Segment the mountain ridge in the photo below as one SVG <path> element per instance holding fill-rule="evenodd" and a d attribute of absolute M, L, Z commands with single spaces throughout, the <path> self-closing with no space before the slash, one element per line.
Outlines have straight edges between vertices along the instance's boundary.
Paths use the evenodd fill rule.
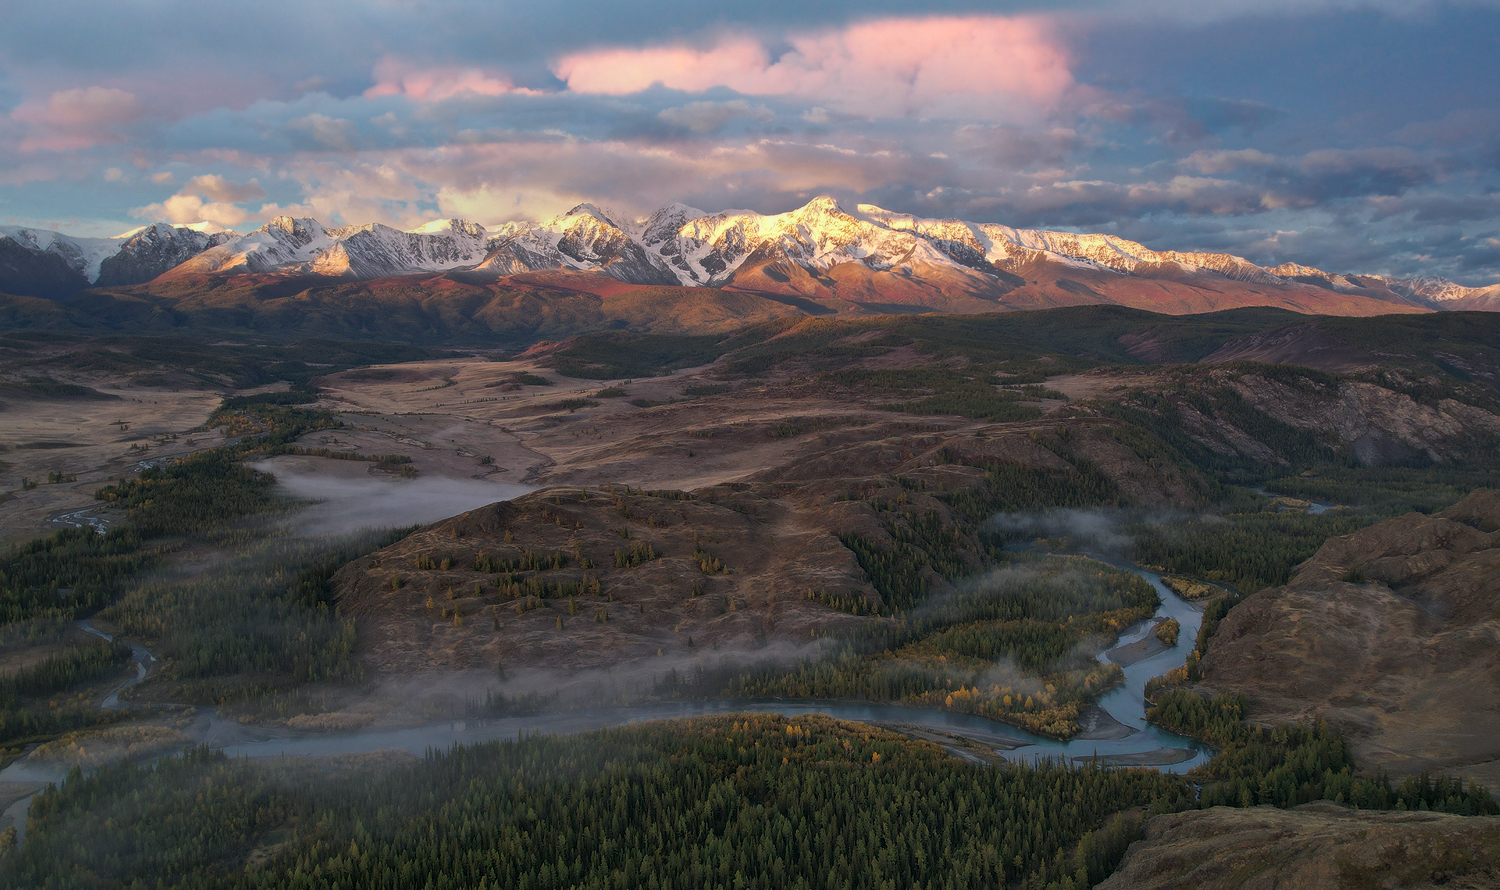
<path fill-rule="evenodd" d="M 55 298 L 84 289 L 262 274 L 364 281 L 420 274 L 461 274 L 473 282 L 535 273 L 603 275 L 629 286 L 709 287 L 811 300 L 835 312 L 859 306 L 911 311 L 989 311 L 1099 302 L 1178 313 L 1267 304 L 1302 312 L 1356 315 L 1452 309 L 1500 310 L 1500 286 L 1469 288 L 1434 277 L 1400 278 L 1328 272 L 1294 263 L 1265 268 L 1233 254 L 1161 251 L 1109 234 L 1084 234 L 925 218 L 862 203 L 851 211 L 826 195 L 785 213 L 767 215 L 743 210 L 708 212 L 676 202 L 635 220 L 586 202 L 542 224 L 510 223 L 492 229 L 464 219 L 436 220 L 406 232 L 380 224 L 327 227 L 316 219 L 282 216 L 249 233 L 155 223 L 110 239 L 73 237 L 45 230 L 0 226 L 0 293 Z"/>

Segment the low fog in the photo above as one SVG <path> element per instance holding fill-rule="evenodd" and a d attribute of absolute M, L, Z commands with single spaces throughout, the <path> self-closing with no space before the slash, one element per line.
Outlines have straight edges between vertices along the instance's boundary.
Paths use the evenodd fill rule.
<path fill-rule="evenodd" d="M 263 462 L 250 465 L 258 471 L 270 473 L 275 477 L 282 492 L 298 499 L 316 501 L 313 505 L 297 512 L 294 522 L 299 530 L 310 533 L 336 535 L 349 533 L 366 528 L 402 527 L 433 522 L 499 501 L 514 498 L 534 490 L 526 486 L 467 478 L 424 476 L 413 479 L 371 477 L 349 478 L 321 472 L 300 472 Z"/>
<path fill-rule="evenodd" d="M 986 530 L 1012 535 L 1026 535 L 1034 537 L 1070 538 L 1077 549 L 1114 555 L 1127 555 L 1133 540 L 1120 529 L 1126 519 L 1118 510 L 1055 508 L 1042 511 L 998 514 L 986 522 Z"/>

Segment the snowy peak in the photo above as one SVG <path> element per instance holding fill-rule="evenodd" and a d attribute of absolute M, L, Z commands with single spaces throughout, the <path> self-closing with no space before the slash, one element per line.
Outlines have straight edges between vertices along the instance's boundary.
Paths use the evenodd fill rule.
<path fill-rule="evenodd" d="M 329 233 L 317 220 L 310 218 L 295 218 L 280 215 L 252 234 L 262 233 L 268 235 L 278 243 L 293 250 L 327 238 Z"/>
<path fill-rule="evenodd" d="M 97 277 L 102 261 L 117 251 L 120 245 L 118 239 L 77 237 L 54 231 L 20 227 L 0 227 L 0 237 L 13 243 L 16 247 L 39 254 L 46 254 L 59 259 L 68 267 L 91 283 Z"/>
<path fill-rule="evenodd" d="M 128 285 L 147 281 L 227 239 L 232 233 L 211 233 L 192 226 L 152 223 L 111 238 L 90 238 L 71 236 L 48 230 L 0 226 L 0 251 L 8 258 L 0 268 L 0 291 L 37 296 L 60 297 L 90 285 Z"/>
<path fill-rule="evenodd" d="M 939 250 L 906 232 L 896 231 L 875 221 L 848 214 L 833 197 L 821 196 L 790 212 L 767 216 L 748 211 L 727 211 L 711 215 L 677 205 L 654 214 L 648 225 L 647 247 L 668 265 L 683 285 L 716 285 L 728 282 L 747 264 L 752 267 L 789 263 L 818 274 L 842 263 L 853 262 L 881 271 L 912 264 L 956 265 Z M 679 216 L 683 221 L 671 232 L 664 223 Z"/>
<path fill-rule="evenodd" d="M 156 223 L 141 228 L 123 242 L 116 253 L 102 261 L 93 283 L 100 286 L 120 286 L 147 282 L 193 258 L 205 250 L 223 243 L 233 237 L 235 233 L 224 231 L 209 233 L 189 227 L 174 226 L 163 223 Z"/>
<path fill-rule="evenodd" d="M 641 240 L 648 247 L 658 245 L 672 238 L 689 222 L 707 215 L 704 211 L 679 203 L 672 203 L 654 212 L 643 223 Z"/>
<path fill-rule="evenodd" d="M 625 227 L 616 221 L 616 216 L 591 203 L 585 202 L 577 205 L 548 224 L 548 227 L 571 224 L 566 222 L 577 218 L 592 219 L 605 226 L 623 231 Z"/>
<path fill-rule="evenodd" d="M 378 223 L 328 229 L 314 219 L 278 217 L 253 233 L 231 239 L 175 269 L 173 274 L 217 274 L 271 271 L 368 279 L 413 273 L 446 271 L 474 266 L 484 259 L 488 245 L 485 227 L 462 219 L 439 220 L 407 233 Z"/>
<path fill-rule="evenodd" d="M 484 238 L 487 233 L 485 227 L 469 220 L 457 218 L 435 220 L 413 229 L 408 230 L 406 234 L 427 235 L 452 235 L 465 236 L 473 238 Z"/>
<path fill-rule="evenodd" d="M 207 250 L 173 270 L 173 274 L 244 273 L 260 273 L 308 263 L 322 250 L 332 245 L 333 239 L 325 228 L 314 219 L 278 216 L 261 228 L 246 235 L 235 237 Z"/>
<path fill-rule="evenodd" d="M 462 220 L 446 220 L 442 228 L 424 227 L 427 231 L 403 232 L 381 225 L 368 226 L 347 234 L 341 231 L 335 243 L 318 253 L 308 267 L 313 273 L 368 278 L 422 272 L 445 271 L 474 265 L 484 257 L 487 247 L 484 227 Z"/>
<path fill-rule="evenodd" d="M 1338 274 L 1294 263 L 1285 263 L 1266 270 L 1284 279 L 1313 284 L 1340 292 L 1387 291 L 1414 304 L 1443 309 L 1489 308 L 1500 301 L 1500 284 L 1484 288 L 1466 287 L 1436 276 L 1424 276 L 1409 278 L 1396 278 L 1373 275 Z"/>
<path fill-rule="evenodd" d="M 490 228 L 459 218 L 433 220 L 404 232 L 378 223 L 328 228 L 315 219 L 282 216 L 245 235 L 204 226 L 145 225 L 114 239 L 84 239 L 36 229 L 0 228 L 0 292 L 65 295 L 91 284 L 131 284 L 169 275 L 268 273 L 371 279 L 390 276 L 465 271 L 497 277 L 538 271 L 593 272 L 635 284 L 730 287 L 761 292 L 884 303 L 892 293 L 931 306 L 993 304 L 1013 290 L 1028 286 L 1037 305 L 1105 299 L 1106 292 L 1148 292 L 1133 280 L 1210 294 L 1232 291 L 1251 304 L 1260 298 L 1293 306 L 1345 306 L 1326 292 L 1410 307 L 1453 309 L 1500 305 L 1500 288 L 1467 288 L 1434 278 L 1396 278 L 1334 273 L 1290 263 L 1266 269 L 1234 254 L 1156 250 L 1114 235 L 1027 229 L 953 219 L 931 219 L 861 203 L 850 209 L 826 194 L 780 214 L 728 209 L 714 214 L 676 202 L 636 220 L 587 201 L 542 224 L 512 222 Z M 1230 299 L 1210 296 L 1203 305 Z"/>
<path fill-rule="evenodd" d="M 1459 301 L 1494 292 L 1497 288 L 1470 288 L 1436 277 L 1424 276 L 1413 278 L 1386 278 L 1382 279 L 1392 290 L 1434 303 L 1443 303 Z"/>
<path fill-rule="evenodd" d="M 1283 278 L 1312 277 L 1333 278 L 1331 274 L 1319 269 L 1295 263 L 1288 262 L 1272 267 L 1267 268 L 1268 272 Z"/>
<path fill-rule="evenodd" d="M 202 221 L 186 224 L 153 223 L 134 228 L 114 236 L 112 240 L 127 240 L 145 232 L 150 229 L 163 227 L 173 229 L 187 230 L 211 235 L 220 234 L 236 235 L 238 234 L 217 223 L 208 221 Z"/>
<path fill-rule="evenodd" d="M 491 250 L 477 269 L 499 275 L 554 269 L 602 272 L 619 280 L 636 284 L 677 284 L 677 280 L 664 263 L 640 242 L 642 223 L 616 223 L 622 217 L 585 202 L 540 226 L 509 228 L 490 240 Z"/>

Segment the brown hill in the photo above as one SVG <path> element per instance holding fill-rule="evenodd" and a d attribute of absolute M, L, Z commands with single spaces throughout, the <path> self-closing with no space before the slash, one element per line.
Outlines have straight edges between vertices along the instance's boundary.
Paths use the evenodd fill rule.
<path fill-rule="evenodd" d="M 357 619 L 367 662 L 383 671 L 406 672 L 444 668 L 599 668 L 663 656 L 680 661 L 722 647 L 750 645 L 757 637 L 807 644 L 812 630 L 858 620 L 805 597 L 806 590 L 816 589 L 879 602 L 851 553 L 832 535 L 797 530 L 786 506 L 754 492 L 718 487 L 695 494 L 596 489 L 549 489 L 449 519 L 339 571 L 340 608 Z"/>
<path fill-rule="evenodd" d="M 536 475 L 558 486 L 443 521 L 342 569 L 335 579 L 339 607 L 357 620 L 362 660 L 377 674 L 443 669 L 579 669 L 693 662 L 718 650 L 775 647 L 786 653 L 885 605 L 840 536 L 854 534 L 883 549 L 896 546 L 890 531 L 911 510 L 957 526 L 952 508 L 935 494 L 978 488 L 985 478 L 982 466 L 1001 462 L 1033 468 L 1039 475 L 1068 478 L 1080 471 L 1038 439 L 1111 478 L 1132 503 L 1179 506 L 1192 501 L 1191 487 L 1175 468 L 1152 466 L 1110 436 L 1110 423 L 1073 423 L 1065 444 L 1055 440 L 1058 424 L 1044 421 L 1008 428 L 973 422 L 934 422 L 914 433 L 909 423 L 849 411 L 754 421 L 753 397 L 743 395 L 658 408 L 620 417 L 615 436 L 599 438 L 584 419 L 527 443 L 547 454 L 550 442 L 563 449 Z M 648 478 L 733 462 L 737 455 L 775 462 L 766 470 L 734 473 L 743 481 L 701 485 L 690 492 L 631 489 L 603 482 L 609 478 Z M 977 566 L 979 541 L 963 532 L 954 546 Z M 741 409 L 724 416 L 722 406 L 737 400 Z M 947 584 L 928 568 L 929 585 Z"/>
<path fill-rule="evenodd" d="M 1118 871 L 1098 886 L 1098 890 L 1364 890 L 1368 888 L 1408 888 L 1412 890 L 1488 890 L 1500 885 L 1500 818 L 1424 813 L 1364 812 L 1321 801 L 1286 810 L 1264 807 L 1244 809 L 1217 808 L 1156 817 L 1148 823 L 1146 839 L 1132 845 Z"/>
<path fill-rule="evenodd" d="M 1135 274 L 1125 275 L 1108 270 L 1060 262 L 1041 256 L 1011 269 L 1021 281 L 1018 287 L 995 282 L 988 297 L 1002 308 L 1025 309 L 1094 304 L 1113 304 L 1173 315 L 1202 313 L 1255 306 L 1276 307 L 1304 314 L 1363 316 L 1428 312 L 1425 308 L 1385 295 L 1342 293 L 1293 281 L 1268 282 L 1239 280 L 1207 270 L 1188 270 L 1172 265 L 1137 270 Z M 1004 293 L 995 292 L 1004 285 Z"/>
<path fill-rule="evenodd" d="M 1201 667 L 1206 686 L 1247 694 L 1251 718 L 1268 723 L 1326 717 L 1351 735 L 1357 755 L 1366 763 L 1400 773 L 1442 769 L 1468 774 L 1494 787 L 1500 779 L 1500 517 L 1500 492 L 1484 490 L 1433 516 L 1413 513 L 1325 543 L 1315 556 L 1300 567 L 1289 585 L 1259 592 L 1231 610 L 1210 645 Z"/>
<path fill-rule="evenodd" d="M 373 338 L 406 342 L 500 341 L 511 344 L 598 330 L 621 329 L 655 333 L 718 332 L 801 312 L 794 306 L 753 294 L 684 287 L 596 287 L 605 276 L 585 272 L 576 289 L 557 286 L 552 276 L 529 280 L 471 281 L 460 275 L 416 275 L 357 281 L 313 276 L 268 273 L 225 276 L 177 275 L 136 287 L 82 291 L 60 305 L 112 329 L 191 327 L 281 335 Z"/>
<path fill-rule="evenodd" d="M 816 314 L 815 306 L 847 313 L 922 312 L 973 313 L 1109 303 L 1167 314 L 1191 314 L 1255 306 L 1282 308 L 1304 314 L 1363 316 L 1431 311 L 1418 305 L 1361 294 L 1342 293 L 1296 282 L 1266 283 L 1238 281 L 1213 272 L 1166 269 L 1155 275 L 1129 275 L 1038 259 L 1004 279 L 960 268 L 877 271 L 861 263 L 841 263 L 816 274 L 792 262 L 749 262 L 722 288 L 633 285 L 593 271 L 546 270 L 496 278 L 478 273 L 422 274 L 359 281 L 292 274 L 190 275 L 176 272 L 122 293 L 159 300 L 164 307 L 191 313 L 208 306 L 271 309 L 258 303 L 297 297 L 303 310 L 323 311 L 420 305 L 425 314 L 440 313 L 450 301 L 461 305 L 478 294 L 533 293 L 559 302 L 585 294 L 603 298 L 601 328 L 612 320 L 606 304 L 625 295 L 685 291 L 679 300 L 722 301 L 728 292 L 776 305 L 775 296 L 792 298 L 781 305 Z M 671 320 L 672 305 L 661 305 L 647 330 L 692 330 Z"/>

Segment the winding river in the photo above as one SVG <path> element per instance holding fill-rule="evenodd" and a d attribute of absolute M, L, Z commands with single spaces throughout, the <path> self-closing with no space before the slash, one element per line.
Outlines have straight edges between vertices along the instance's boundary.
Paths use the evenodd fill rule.
<path fill-rule="evenodd" d="M 669 702 L 640 706 L 569 710 L 529 716 L 448 722 L 409 729 L 363 731 L 292 738 L 271 738 L 222 746 L 226 753 L 251 757 L 328 755 L 398 749 L 420 754 L 427 750 L 541 733 L 567 734 L 652 720 L 724 713 L 773 713 L 789 716 L 819 714 L 845 720 L 907 727 L 971 740 L 995 749 L 994 754 L 1010 761 L 1100 757 L 1108 762 L 1145 764 L 1180 773 L 1205 762 L 1211 754 L 1201 743 L 1145 722 L 1144 688 L 1148 680 L 1181 665 L 1193 648 L 1202 613 L 1162 584 L 1159 576 L 1124 562 L 1100 560 L 1140 575 L 1153 585 L 1163 601 L 1153 618 L 1133 627 L 1120 637 L 1119 646 L 1144 638 L 1158 621 L 1174 617 L 1181 626 L 1177 645 L 1124 667 L 1125 681 L 1102 696 L 1097 705 L 1120 725 L 1115 734 L 1124 738 L 1076 738 L 1065 741 L 1038 736 L 1011 725 L 967 714 L 890 704 L 799 700 L 724 700 Z M 963 748 L 949 748 L 962 756 Z"/>
<path fill-rule="evenodd" d="M 1193 646 L 1201 621 L 1201 611 L 1165 586 L 1158 575 L 1128 563 L 1095 556 L 1100 561 L 1137 574 L 1154 586 L 1162 602 L 1154 616 L 1122 633 L 1116 648 L 1144 639 L 1157 622 L 1173 617 L 1181 624 L 1177 645 L 1124 666 L 1124 682 L 1099 698 L 1095 723 L 1106 728 L 1065 741 L 1036 735 L 1011 725 L 967 714 L 890 704 L 795 700 L 726 700 L 669 702 L 640 706 L 568 710 L 529 716 L 445 722 L 420 727 L 295 736 L 273 736 L 267 731 L 219 720 L 210 709 L 200 708 L 190 734 L 196 743 L 218 748 L 229 755 L 250 757 L 319 756 L 401 750 L 420 755 L 428 750 L 538 734 L 569 734 L 660 719 L 731 713 L 773 713 L 788 716 L 818 714 L 844 720 L 884 725 L 939 742 L 957 757 L 982 762 L 975 749 L 1011 762 L 1031 762 L 1045 758 L 1082 761 L 1097 757 L 1107 763 L 1144 765 L 1179 774 L 1205 762 L 1213 753 L 1200 742 L 1146 723 L 1144 689 L 1148 680 L 1183 664 Z M 0 782 L 41 783 L 62 781 L 67 767 L 22 756 L 0 772 Z M 136 675 L 115 688 L 101 701 L 101 708 L 121 707 L 119 692 L 147 677 L 157 661 L 144 647 L 132 644 Z M 23 833 L 30 795 L 3 811 Z M 110 638 L 85 620 L 79 624 L 87 633 Z"/>

